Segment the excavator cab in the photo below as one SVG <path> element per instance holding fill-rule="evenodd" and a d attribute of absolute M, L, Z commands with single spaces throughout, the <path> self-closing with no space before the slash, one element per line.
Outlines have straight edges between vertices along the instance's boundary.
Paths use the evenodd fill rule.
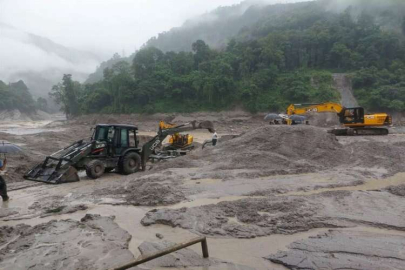
<path fill-rule="evenodd" d="M 193 148 L 193 143 L 194 139 L 192 135 L 188 134 L 175 133 L 175 134 L 170 135 L 168 145 L 165 145 L 164 148 L 166 150 L 184 150 Z M 163 122 L 165 121 L 160 121 L 159 126 L 160 130 L 175 128 L 176 126 L 175 124 L 167 123 Z"/>
<path fill-rule="evenodd" d="M 184 134 L 176 133 L 178 134 L 171 135 L 169 138 L 169 146 L 176 149 L 180 149 L 188 147 L 192 145 L 193 143 L 193 136 L 189 134 Z"/>
<path fill-rule="evenodd" d="M 363 124 L 364 122 L 364 108 L 360 107 L 355 107 L 353 108 L 344 108 L 339 114 L 340 122 L 343 124 Z"/>
<path fill-rule="evenodd" d="M 130 148 L 137 148 L 139 143 L 136 136 L 137 132 L 137 128 L 135 126 L 127 125 L 97 125 L 96 128 L 93 139 L 94 141 L 105 142 L 107 143 L 107 147 L 105 149 L 110 154 L 118 156 L 125 151 Z"/>

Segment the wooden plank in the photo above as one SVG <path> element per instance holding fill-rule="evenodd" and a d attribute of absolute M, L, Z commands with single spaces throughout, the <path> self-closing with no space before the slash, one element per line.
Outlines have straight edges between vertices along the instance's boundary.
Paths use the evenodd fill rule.
<path fill-rule="evenodd" d="M 115 268 L 112 270 L 124 270 L 144 263 L 163 256 L 179 250 L 188 247 L 197 243 L 201 242 L 203 256 L 204 258 L 208 258 L 209 257 L 208 248 L 206 237 L 198 237 L 187 242 L 181 243 L 168 248 L 151 255 L 143 256 L 135 261 L 132 262 L 127 264 L 120 267 Z"/>

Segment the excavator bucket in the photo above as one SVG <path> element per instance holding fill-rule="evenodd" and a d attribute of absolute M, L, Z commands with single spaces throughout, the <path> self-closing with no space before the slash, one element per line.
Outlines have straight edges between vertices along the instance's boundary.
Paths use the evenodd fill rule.
<path fill-rule="evenodd" d="M 210 131 L 208 132 L 214 133 L 215 131 L 214 124 L 210 121 L 204 121 L 198 124 L 198 128 L 203 129 L 207 129 Z"/>
<path fill-rule="evenodd" d="M 88 151 L 91 151 L 90 144 L 86 143 L 81 140 L 65 148 L 58 151 L 50 156 L 46 157 L 45 161 L 37 165 L 25 174 L 24 177 L 27 180 L 43 182 L 53 184 L 57 184 L 71 182 L 75 182 L 80 180 L 77 171 L 74 167 L 78 160 L 87 155 Z"/>
<path fill-rule="evenodd" d="M 70 165 L 70 162 L 63 159 L 59 159 L 51 157 L 47 157 L 44 162 L 36 166 L 31 170 L 24 175 L 24 179 L 34 181 L 43 182 L 51 184 L 57 184 L 71 182 L 75 182 L 80 180 L 76 169 Z"/>

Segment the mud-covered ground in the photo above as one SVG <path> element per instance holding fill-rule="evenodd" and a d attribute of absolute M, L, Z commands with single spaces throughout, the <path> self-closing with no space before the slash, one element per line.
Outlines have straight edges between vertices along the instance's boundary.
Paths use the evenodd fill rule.
<path fill-rule="evenodd" d="M 405 269 L 403 250 L 405 239 L 405 135 L 397 134 L 378 137 L 351 137 L 337 138 L 327 133 L 326 128 L 311 126 L 270 126 L 262 121 L 262 116 L 253 116 L 242 112 L 221 113 L 202 113 L 186 115 L 122 116 L 87 116 L 71 121 L 55 121 L 39 127 L 39 133 L 18 135 L 0 132 L 0 139 L 18 143 L 25 153 L 9 157 L 10 166 L 5 177 L 8 181 L 11 200 L 0 205 L 0 269 L 44 269 L 106 269 L 127 263 L 137 257 L 198 236 L 207 236 L 211 260 L 201 258 L 201 247 L 197 245 L 141 266 L 139 269 L 202 269 L 338 269 Z M 22 180 L 22 174 L 45 156 L 77 140 L 91 136 L 90 126 L 99 123 L 124 123 L 138 125 L 144 141 L 156 131 L 158 122 L 163 119 L 177 124 L 195 120 L 212 120 L 221 138 L 216 148 L 198 149 L 185 157 L 148 165 L 148 171 L 126 176 L 111 172 L 96 180 L 90 180 L 81 172 L 81 182 L 53 186 Z M 207 131 L 199 130 L 192 133 L 198 143 L 212 137 Z M 322 123 L 324 118 L 310 122 Z"/>

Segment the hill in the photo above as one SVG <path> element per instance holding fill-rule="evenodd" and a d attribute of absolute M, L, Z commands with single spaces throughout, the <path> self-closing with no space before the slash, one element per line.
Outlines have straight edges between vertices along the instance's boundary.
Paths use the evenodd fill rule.
<path fill-rule="evenodd" d="M 0 57 L 1 61 L 0 70 L 0 79 L 7 81 L 14 81 L 23 80 L 29 87 L 32 94 L 38 97 L 47 97 L 49 92 L 54 84 L 57 83 L 61 76 L 65 73 L 72 73 L 78 79 L 84 81 L 100 60 L 97 56 L 91 53 L 70 48 L 58 44 L 47 38 L 23 31 L 6 24 L 0 23 Z"/>
<path fill-rule="evenodd" d="M 32 97 L 25 83 L 21 80 L 17 82 L 13 83 L 7 84 L 0 80 L 0 97 L 1 95 L 0 104 L 0 111 L 7 110 L 18 110 L 25 113 L 30 113 L 36 111 L 36 103 Z"/>
<path fill-rule="evenodd" d="M 290 4 L 264 5 L 251 5 L 239 16 L 234 11 L 239 7 L 221 8 L 214 11 L 224 15 L 213 22 L 205 21 L 195 25 L 196 29 L 209 29 L 213 37 L 217 33 L 207 25 L 216 25 L 219 32 L 227 20 L 243 20 L 255 18 L 256 22 L 244 26 L 228 41 L 219 49 L 202 40 L 198 40 L 189 45 L 189 50 L 177 52 L 163 50 L 159 48 L 174 48 L 175 41 L 183 45 L 188 42 L 177 38 L 168 43 L 170 32 L 152 41 L 155 46 L 147 45 L 133 56 L 133 60 L 118 59 L 113 66 L 104 70 L 104 79 L 97 83 L 86 85 L 79 94 L 82 105 L 82 112 L 158 112 L 229 109 L 233 106 L 242 106 L 251 111 L 282 111 L 288 103 L 308 103 L 339 100 L 339 95 L 332 87 L 332 72 L 349 73 L 353 81 L 355 96 L 368 110 L 405 111 L 405 85 L 404 81 L 405 57 L 404 35 L 405 31 L 405 2 L 399 1 L 350 1 L 350 6 L 344 1 L 322 0 Z M 187 31 L 182 33 L 191 40 L 198 31 Z M 181 33 L 180 28 L 171 33 Z"/>

